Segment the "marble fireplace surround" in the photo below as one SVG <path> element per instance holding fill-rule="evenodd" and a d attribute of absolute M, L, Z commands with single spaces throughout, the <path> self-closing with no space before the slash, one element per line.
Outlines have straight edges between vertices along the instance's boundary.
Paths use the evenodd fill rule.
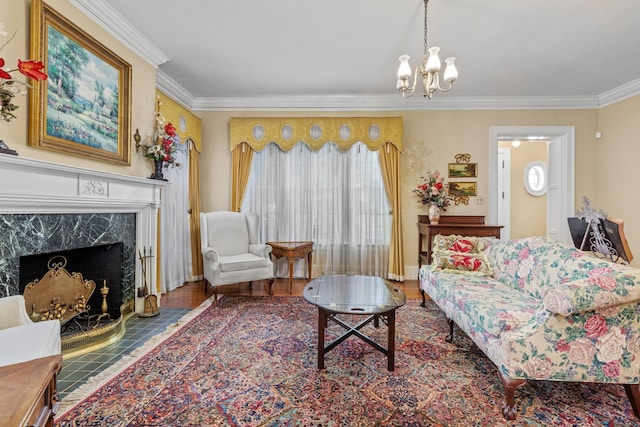
<path fill-rule="evenodd" d="M 0 298 L 18 293 L 17 279 L 12 270 L 21 255 L 27 255 L 24 242 L 28 241 L 28 250 L 32 251 L 52 236 L 43 236 L 38 226 L 55 222 L 57 230 L 64 230 L 71 235 L 81 228 L 84 241 L 78 242 L 76 247 L 88 246 L 87 239 L 93 244 L 110 243 L 101 240 L 116 228 L 120 234 L 135 233 L 135 236 L 111 236 L 126 242 L 124 246 L 129 246 L 128 254 L 122 256 L 129 259 L 131 274 L 124 272 L 123 287 L 128 280 L 130 289 L 123 289 L 123 301 L 135 299 L 135 312 L 144 312 L 144 298 L 136 298 L 136 289 L 142 286 L 142 272 L 136 254 L 152 247 L 155 254 L 157 247 L 158 208 L 161 204 L 161 190 L 168 182 L 98 171 L 4 154 L 0 155 Z M 147 280 L 155 295 L 156 272 L 154 268 L 147 272 Z M 87 229 L 95 229 L 98 236 L 87 235 Z M 73 247 L 60 247 L 53 250 L 73 249 Z M 15 234 L 14 230 L 20 230 L 20 234 Z M 72 237 L 67 242 L 76 240 Z"/>

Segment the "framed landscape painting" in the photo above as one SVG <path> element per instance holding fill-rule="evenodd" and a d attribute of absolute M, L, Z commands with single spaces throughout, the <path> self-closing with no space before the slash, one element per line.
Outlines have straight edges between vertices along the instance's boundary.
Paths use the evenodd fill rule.
<path fill-rule="evenodd" d="M 451 177 L 458 178 L 473 177 L 477 177 L 477 163 L 448 163 L 448 176 Z"/>
<path fill-rule="evenodd" d="M 449 194 L 454 197 L 459 196 L 477 196 L 477 182 L 449 182 Z"/>
<path fill-rule="evenodd" d="M 116 164 L 130 164 L 130 150 L 131 66 L 93 38 L 40 0 L 31 0 L 31 58 L 43 61 L 48 79 L 37 84 L 31 92 L 30 108 L 29 145 Z"/>

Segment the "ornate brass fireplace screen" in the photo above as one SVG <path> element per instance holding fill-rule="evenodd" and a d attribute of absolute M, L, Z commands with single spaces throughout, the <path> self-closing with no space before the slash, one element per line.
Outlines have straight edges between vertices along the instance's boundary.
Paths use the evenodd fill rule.
<path fill-rule="evenodd" d="M 62 326 L 74 321 L 82 331 L 83 327 L 77 321 L 80 316 L 86 319 L 87 328 L 91 327 L 91 321 L 89 301 L 96 287 L 94 280 L 84 280 L 81 273 L 70 274 L 65 268 L 67 261 L 64 256 L 55 256 L 49 260 L 47 264 L 49 271 L 39 280 L 35 280 L 26 285 L 23 294 L 25 300 L 27 311 L 34 321 L 53 319 L 59 319 Z M 106 314 L 106 302 L 103 302 L 103 315 L 98 315 L 94 328 Z M 103 292 L 103 301 L 107 293 Z M 105 282 L 105 290 L 109 291 Z"/>

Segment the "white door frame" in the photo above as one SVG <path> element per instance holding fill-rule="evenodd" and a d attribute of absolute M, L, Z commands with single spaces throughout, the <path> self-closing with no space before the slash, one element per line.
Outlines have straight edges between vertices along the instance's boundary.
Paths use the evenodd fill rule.
<path fill-rule="evenodd" d="M 501 238 L 506 240 L 510 239 L 511 234 L 510 233 L 511 228 L 510 225 L 510 207 L 511 203 L 510 199 L 511 173 L 511 148 L 503 147 L 498 147 L 498 197 L 497 224 L 504 226 L 501 231 Z"/>
<path fill-rule="evenodd" d="M 525 139 L 530 136 L 544 137 L 557 145 L 557 149 L 549 151 L 548 173 L 549 177 L 547 211 L 547 235 L 568 243 L 573 243 L 566 218 L 575 216 L 575 127 L 571 126 L 491 126 L 490 131 L 489 174 L 489 210 L 488 223 L 497 225 L 498 217 L 498 142 L 500 138 Z"/>

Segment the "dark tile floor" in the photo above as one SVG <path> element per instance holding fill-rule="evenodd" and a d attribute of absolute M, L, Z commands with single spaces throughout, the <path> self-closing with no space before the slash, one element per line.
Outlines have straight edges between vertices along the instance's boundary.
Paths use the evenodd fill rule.
<path fill-rule="evenodd" d="M 58 391 L 63 399 L 70 393 L 83 384 L 90 378 L 108 368 L 123 357 L 142 345 L 156 335 L 165 331 L 167 327 L 175 323 L 191 310 L 187 308 L 162 308 L 158 316 L 147 318 L 141 318 L 135 315 L 129 318 L 125 324 L 126 331 L 124 336 L 117 342 L 98 350 L 78 356 L 64 360 L 61 372 L 58 377 Z"/>

